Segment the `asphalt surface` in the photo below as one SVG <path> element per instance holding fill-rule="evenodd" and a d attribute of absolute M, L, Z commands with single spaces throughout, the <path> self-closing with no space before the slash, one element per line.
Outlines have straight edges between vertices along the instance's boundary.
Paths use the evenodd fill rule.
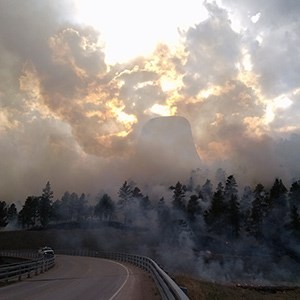
<path fill-rule="evenodd" d="M 45 273 L 25 279 L 20 282 L 5 286 L 0 288 L 0 300 L 103 300 L 145 300 L 160 299 L 156 294 L 154 285 L 152 281 L 146 273 L 135 267 L 108 260 L 98 258 L 57 255 L 55 267 Z"/>

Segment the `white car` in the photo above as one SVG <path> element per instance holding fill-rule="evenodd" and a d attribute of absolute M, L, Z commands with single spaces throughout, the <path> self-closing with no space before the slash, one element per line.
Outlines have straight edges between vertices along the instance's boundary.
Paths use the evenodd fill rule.
<path fill-rule="evenodd" d="M 48 246 L 44 247 L 43 247 L 38 250 L 39 255 L 43 256 L 45 258 L 49 258 L 54 257 L 54 252 L 52 248 L 50 247 L 46 247 Z"/>

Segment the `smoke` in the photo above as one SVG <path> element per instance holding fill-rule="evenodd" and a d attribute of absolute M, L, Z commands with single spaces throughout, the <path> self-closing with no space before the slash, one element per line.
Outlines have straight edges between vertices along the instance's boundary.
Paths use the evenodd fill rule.
<path fill-rule="evenodd" d="M 203 6 L 209 16 L 204 20 L 199 14 L 199 22 L 191 27 L 179 30 L 181 39 L 176 46 L 161 43 L 150 55 L 138 57 L 127 62 L 108 64 L 106 60 L 106 47 L 102 30 L 76 20 L 76 6 L 74 1 L 68 0 L 59 2 L 30 0 L 25 3 L 13 0 L 0 2 L 0 177 L 0 198 L 8 202 L 23 202 L 27 195 L 37 194 L 49 179 L 58 197 L 66 190 L 96 192 L 100 189 L 113 190 L 126 178 L 140 179 L 159 186 L 159 179 L 152 174 L 161 172 L 159 162 L 146 163 L 145 169 L 141 167 L 149 157 L 146 151 L 136 155 L 143 129 L 149 120 L 158 116 L 181 116 L 189 121 L 196 150 L 201 160 L 201 168 L 213 173 L 218 167 L 223 167 L 229 173 L 239 174 L 245 183 L 268 182 L 279 176 L 288 181 L 299 176 L 299 155 L 296 150 L 299 145 L 299 129 L 297 121 L 299 114 L 299 66 L 297 46 L 299 42 L 298 2 L 290 0 L 283 4 L 279 1 L 246 1 L 238 4 L 230 0 L 224 0 L 220 2 L 204 1 Z M 181 166 L 187 160 L 178 158 L 178 153 L 168 158 L 169 164 Z M 179 179 L 185 177 L 188 170 L 177 171 Z M 169 183 L 175 179 L 175 175 L 169 177 Z"/>

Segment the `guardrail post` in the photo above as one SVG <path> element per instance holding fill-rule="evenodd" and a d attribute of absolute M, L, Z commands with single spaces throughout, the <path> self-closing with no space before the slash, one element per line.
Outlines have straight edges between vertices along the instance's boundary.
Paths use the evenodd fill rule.
<path fill-rule="evenodd" d="M 35 266 L 35 275 L 38 275 L 38 261 L 36 261 Z"/>

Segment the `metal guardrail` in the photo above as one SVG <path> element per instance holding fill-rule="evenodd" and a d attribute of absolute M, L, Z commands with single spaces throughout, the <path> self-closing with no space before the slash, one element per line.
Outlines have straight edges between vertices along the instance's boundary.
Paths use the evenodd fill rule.
<path fill-rule="evenodd" d="M 27 259 L 27 261 L 16 263 L 6 264 L 0 267 L 0 281 L 8 283 L 11 280 L 20 280 L 24 277 L 29 278 L 33 275 L 37 275 L 47 271 L 55 265 L 55 258 L 39 258 L 35 252 L 31 251 L 19 251 L 13 250 L 11 251 L 0 251 L 0 256 L 5 257 L 15 257 Z"/>
<path fill-rule="evenodd" d="M 157 263 L 148 257 L 130 254 L 113 252 L 102 252 L 87 250 L 56 250 L 55 253 L 60 254 L 78 256 L 86 256 L 103 258 L 123 262 L 127 262 L 141 268 L 149 273 L 153 279 L 159 291 L 162 300 L 189 300 L 188 296 L 183 291 L 167 274 L 163 269 L 159 267 Z M 16 279 L 21 280 L 22 276 L 31 277 L 32 274 L 37 275 L 46 271 L 53 267 L 55 263 L 55 259 L 53 258 L 46 259 L 40 258 L 36 252 L 31 250 L 26 251 L 10 250 L 5 251 L 0 251 L 0 256 L 25 258 L 30 259 L 28 262 L 17 263 L 0 266 L 0 281 L 4 281 L 7 282 L 12 279 Z"/>
<path fill-rule="evenodd" d="M 183 291 L 167 274 L 163 269 L 159 267 L 157 263 L 148 257 L 130 254 L 113 252 L 101 252 L 86 250 L 56 250 L 56 253 L 61 254 L 80 256 L 87 256 L 103 258 L 123 262 L 127 262 L 141 268 L 149 273 L 153 279 L 160 293 L 162 300 L 188 300 L 189 298 Z"/>

